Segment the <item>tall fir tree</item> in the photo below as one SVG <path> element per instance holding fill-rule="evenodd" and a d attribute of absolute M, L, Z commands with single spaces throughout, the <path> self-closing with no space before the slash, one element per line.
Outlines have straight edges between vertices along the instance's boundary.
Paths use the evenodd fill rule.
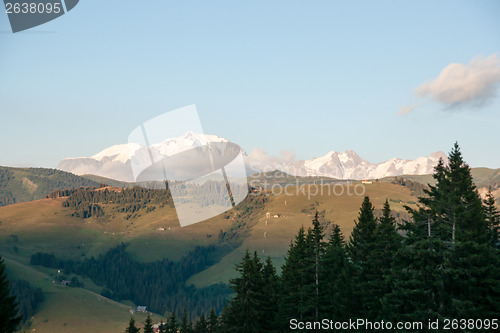
<path fill-rule="evenodd" d="M 149 313 L 148 314 L 144 324 L 143 331 L 145 333 L 153 333 L 153 327 L 152 320 Z"/>
<path fill-rule="evenodd" d="M 456 142 L 446 164 L 441 159 L 437 165 L 433 176 L 436 182 L 435 186 L 429 184 L 429 190 L 425 190 L 426 196 L 419 198 L 421 206 L 418 210 L 408 209 L 414 219 L 413 223 L 408 224 L 411 239 L 416 241 L 425 237 L 438 238 L 450 245 L 458 241 L 472 241 L 476 243 L 487 242 L 487 225 L 484 218 L 482 203 L 472 178 L 470 167 L 464 161 L 459 147 Z"/>
<path fill-rule="evenodd" d="M 363 200 L 357 220 L 350 236 L 349 242 L 347 246 L 349 257 L 358 270 L 363 270 L 367 263 L 367 259 L 371 251 L 372 251 L 375 238 L 375 230 L 377 226 L 377 222 L 374 213 L 374 208 L 367 195 Z"/>
<path fill-rule="evenodd" d="M 500 212 L 496 206 L 496 202 L 492 192 L 491 187 L 490 187 L 483 202 L 484 204 L 485 216 L 488 228 L 490 234 L 489 239 L 490 237 L 490 242 L 495 249 L 500 249 Z"/>
<path fill-rule="evenodd" d="M 2 257 L 0 257 L 0 333 L 8 333 L 15 332 L 17 327 L 21 320 L 21 318 L 18 314 L 18 306 L 16 301 L 15 296 L 9 296 L 10 290 L 9 281 L 6 274 L 4 261 Z"/>
<path fill-rule="evenodd" d="M 471 241 L 478 244 L 488 242 L 487 224 L 484 217 L 484 211 L 480 197 L 478 193 L 472 177 L 470 168 L 464 161 L 458 143 L 456 143 L 449 155 L 449 165 L 447 169 L 446 177 L 451 185 L 450 192 L 446 196 L 449 205 L 445 209 L 451 224 L 452 243 L 456 240 L 463 242 Z"/>
<path fill-rule="evenodd" d="M 203 313 L 197 321 L 194 328 L 194 333 L 208 333 L 208 324 L 207 322 L 204 314 Z"/>
<path fill-rule="evenodd" d="M 338 224 L 333 224 L 331 235 L 327 245 L 325 247 L 325 251 L 321 259 L 320 274 L 320 312 L 322 318 L 329 318 L 336 321 L 349 320 L 351 308 L 355 305 L 351 303 L 352 287 L 350 283 L 352 268 L 347 256 L 344 237 Z"/>
<path fill-rule="evenodd" d="M 299 320 L 303 320 L 305 316 L 305 304 L 307 295 L 304 288 L 306 281 L 304 270 L 306 254 L 306 243 L 304 227 L 301 227 L 296 236 L 287 253 L 286 261 L 282 268 L 282 272 L 280 282 L 278 294 L 279 301 L 279 307 L 277 317 L 277 323 L 279 327 L 288 327 L 290 318 L 295 318 Z"/>
<path fill-rule="evenodd" d="M 179 329 L 176 315 L 174 311 L 172 311 L 168 320 L 165 326 L 166 326 L 166 332 L 169 333 L 177 333 L 178 329 Z"/>
<path fill-rule="evenodd" d="M 375 320 L 380 317 L 382 308 L 381 299 L 392 290 L 392 281 L 390 272 L 393 259 L 402 245 L 402 240 L 396 229 L 396 221 L 391 215 L 391 210 L 387 199 L 384 204 L 382 216 L 379 220 L 374 232 L 374 241 L 372 245 L 372 249 L 367 258 L 366 272 L 367 282 L 364 291 L 363 303 L 365 317 L 370 320 Z"/>
<path fill-rule="evenodd" d="M 474 318 L 479 319 L 498 313 L 499 308 L 500 289 L 498 277 L 498 260 L 491 246 L 490 235 L 483 205 L 473 180 L 470 168 L 464 161 L 459 147 L 456 142 L 449 156 L 449 164 L 445 171 L 445 177 L 448 181 L 450 191 L 444 196 L 447 200 L 443 202 L 445 214 L 444 221 L 451 225 L 451 241 L 450 256 L 451 276 L 449 282 L 445 284 L 452 300 L 452 305 L 447 314 L 450 317 Z"/>
<path fill-rule="evenodd" d="M 404 248 L 398 252 L 392 273 L 395 284 L 391 294 L 384 298 L 384 312 L 400 319 L 413 320 L 419 317 L 424 320 L 444 317 L 457 318 L 478 318 L 490 316 L 499 310 L 498 305 L 499 281 L 497 257 L 492 250 L 487 223 L 481 201 L 473 181 L 469 167 L 463 160 L 458 144 L 455 144 L 449 155 L 449 160 L 446 165 L 442 160 L 436 167 L 434 177 L 436 184 L 430 185 L 425 197 L 419 198 L 420 205 L 419 209 L 408 209 L 414 219 L 405 226 L 407 233 Z"/>
<path fill-rule="evenodd" d="M 226 328 L 230 331 L 236 331 L 244 333 L 256 332 L 260 332 L 262 325 L 260 309 L 258 307 L 262 302 L 263 295 L 262 292 L 263 282 L 261 270 L 263 266 L 255 252 L 252 258 L 247 250 L 243 259 L 237 266 L 237 270 L 240 275 L 230 281 L 230 287 L 234 290 L 234 295 L 233 299 L 229 301 L 229 305 L 226 309 L 227 313 L 225 317 L 227 319 L 225 323 Z"/>
<path fill-rule="evenodd" d="M 137 333 L 141 330 L 136 326 L 135 321 L 136 320 L 132 317 L 131 317 L 129 322 L 129 326 L 126 328 L 125 333 Z"/>
<path fill-rule="evenodd" d="M 413 219 L 406 222 L 402 228 L 407 232 L 403 247 L 394 258 L 391 274 L 391 278 L 394 282 L 392 291 L 382 299 L 383 315 L 390 320 L 414 321 L 419 320 L 434 320 L 443 317 L 448 308 L 451 307 L 452 299 L 444 283 L 452 274 L 450 263 L 450 250 L 452 226 L 446 217 L 447 209 L 445 202 L 449 201 L 448 195 L 452 190 L 452 185 L 447 176 L 448 169 L 443 160 L 440 160 L 436 166 L 433 176 L 437 185 L 428 185 L 429 189 L 424 191 L 426 196 L 418 198 L 421 205 L 418 209 L 407 208 Z"/>
<path fill-rule="evenodd" d="M 304 284 L 302 287 L 306 296 L 304 304 L 304 319 L 314 321 L 320 320 L 320 278 L 321 258 L 323 254 L 325 245 L 323 241 L 324 236 L 323 229 L 319 221 L 319 215 L 316 211 L 312 224 L 312 228 L 309 228 L 306 237 L 306 247 L 303 270 Z"/>
<path fill-rule="evenodd" d="M 211 333 L 215 333 L 218 331 L 219 325 L 219 321 L 217 316 L 215 313 L 214 309 L 212 307 L 208 320 L 208 332 Z"/>
<path fill-rule="evenodd" d="M 352 286 L 353 296 L 353 302 L 358 305 L 350 310 L 355 318 L 364 317 L 366 313 L 371 313 L 369 296 L 366 293 L 367 288 L 371 288 L 368 273 L 371 266 L 369 262 L 370 255 L 374 249 L 375 239 L 375 230 L 377 226 L 377 222 L 374 213 L 374 208 L 367 195 L 363 200 L 357 220 L 350 236 L 349 242 L 347 246 L 349 258 L 353 266 Z"/>
<path fill-rule="evenodd" d="M 260 304 L 258 304 L 259 310 L 261 314 L 260 319 L 262 323 L 261 328 L 261 332 L 275 332 L 277 328 L 278 294 L 278 287 L 279 279 L 277 275 L 276 270 L 272 263 L 271 258 L 268 256 L 262 268 L 262 274 L 263 284 L 261 293 Z"/>
<path fill-rule="evenodd" d="M 179 327 L 179 332 L 182 333 L 192 333 L 192 326 L 191 322 L 188 319 L 187 309 L 184 309 L 183 314 L 181 317 Z"/>
<path fill-rule="evenodd" d="M 219 318 L 218 329 L 217 331 L 220 333 L 229 333 L 230 329 L 229 325 L 233 322 L 232 318 L 230 318 L 231 314 L 231 312 L 229 309 L 229 305 L 230 304 L 226 303 Z"/>

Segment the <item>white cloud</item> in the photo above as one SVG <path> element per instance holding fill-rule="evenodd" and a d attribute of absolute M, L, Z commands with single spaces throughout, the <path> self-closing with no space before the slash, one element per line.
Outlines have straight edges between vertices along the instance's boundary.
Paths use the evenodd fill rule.
<path fill-rule="evenodd" d="M 256 148 L 249 155 L 245 157 L 245 162 L 250 171 L 269 172 L 269 171 L 278 170 L 291 174 L 300 175 L 304 172 L 306 174 L 304 170 L 304 160 L 297 160 L 293 151 L 281 151 L 279 156 L 271 156 L 264 150 Z"/>
<path fill-rule="evenodd" d="M 404 115 L 408 114 L 414 110 L 418 105 L 419 104 L 414 104 L 410 106 L 401 106 L 400 109 L 397 114 L 400 115 Z"/>
<path fill-rule="evenodd" d="M 438 77 L 416 88 L 415 92 L 419 97 L 429 96 L 435 101 L 443 104 L 449 108 L 453 108 L 467 105 L 470 106 L 482 106 L 492 100 L 496 95 L 497 89 L 500 82 L 500 63 L 498 55 L 494 54 L 485 58 L 481 56 L 477 56 L 472 59 L 469 64 L 465 64 L 453 63 L 445 67 L 441 72 Z M 399 113 L 402 114 L 402 109 Z"/>
<path fill-rule="evenodd" d="M 270 167 L 275 169 L 281 167 L 287 163 L 292 163 L 295 159 L 295 154 L 291 151 L 281 151 L 279 156 L 270 156 L 266 151 L 256 147 L 248 156 L 248 161 L 251 161 L 252 166 L 258 169 L 262 169 L 266 167 Z"/>

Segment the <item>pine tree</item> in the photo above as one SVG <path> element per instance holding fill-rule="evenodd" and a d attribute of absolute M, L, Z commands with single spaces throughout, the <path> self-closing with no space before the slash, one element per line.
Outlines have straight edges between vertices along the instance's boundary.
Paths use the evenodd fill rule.
<path fill-rule="evenodd" d="M 208 323 L 208 331 L 209 333 L 213 333 L 217 332 L 218 328 L 218 318 L 213 308 L 212 308 L 209 316 Z"/>
<path fill-rule="evenodd" d="M 437 237 L 449 239 L 450 229 L 448 224 L 440 222 L 445 213 L 443 202 L 446 198 L 447 193 L 451 191 L 451 185 L 449 181 L 446 177 L 446 166 L 441 158 L 436 166 L 433 176 L 437 185 L 428 184 L 429 189 L 424 190 L 425 196 L 419 198 L 419 202 L 422 206 L 417 210 L 407 207 L 406 208 L 413 218 L 413 221 L 407 223 L 401 228 L 407 232 L 406 243 L 408 244 L 431 237 Z"/>
<path fill-rule="evenodd" d="M 451 255 L 450 262 L 452 273 L 448 287 L 453 303 L 449 310 L 449 316 L 480 319 L 498 312 L 499 308 L 500 290 L 498 275 L 498 261 L 491 245 L 491 239 L 483 205 L 472 178 L 470 168 L 463 160 L 459 147 L 456 142 L 449 156 L 449 165 L 446 171 L 446 177 L 452 186 L 451 193 L 448 193 L 446 205 L 447 219 L 452 221 Z"/>
<path fill-rule="evenodd" d="M 262 268 L 262 275 L 263 283 L 260 300 L 258 307 L 260 314 L 259 316 L 261 321 L 261 332 L 275 332 L 277 328 L 278 294 L 278 287 L 279 279 L 277 275 L 276 270 L 272 263 L 271 258 L 268 256 Z"/>
<path fill-rule="evenodd" d="M 177 333 L 178 328 L 177 320 L 175 312 L 172 311 L 170 316 L 166 324 L 166 331 L 169 333 Z"/>
<path fill-rule="evenodd" d="M 290 246 L 285 264 L 283 265 L 278 294 L 279 294 L 279 306 L 277 318 L 277 323 L 279 327 L 288 327 L 290 318 L 295 318 L 299 320 L 303 320 L 305 316 L 305 303 L 308 296 L 304 288 L 306 281 L 304 270 L 306 254 L 306 248 L 305 229 L 301 227 L 293 242 Z"/>
<path fill-rule="evenodd" d="M 152 320 L 149 313 L 148 314 L 143 328 L 143 332 L 146 333 L 153 333 Z"/>
<path fill-rule="evenodd" d="M 355 227 L 353 228 L 347 248 L 351 260 L 358 270 L 363 270 L 367 263 L 367 259 L 371 251 L 372 251 L 375 238 L 375 231 L 377 224 L 374 214 L 374 208 L 368 196 L 366 196 L 363 201 L 359 214 L 358 219 L 355 223 Z"/>
<path fill-rule="evenodd" d="M 368 255 L 366 269 L 367 284 L 364 290 L 363 304 L 365 309 L 364 312 L 365 317 L 370 320 L 376 320 L 380 315 L 382 307 L 381 299 L 392 290 L 392 283 L 390 271 L 392 266 L 392 262 L 398 250 L 401 248 L 402 242 L 401 236 L 397 233 L 395 220 L 391 215 L 390 206 L 387 199 L 384 204 L 383 213 L 374 231 L 374 242 L 372 245 L 372 250 Z"/>
<path fill-rule="evenodd" d="M 180 320 L 180 324 L 179 327 L 180 333 L 192 333 L 192 327 L 191 323 L 188 319 L 187 309 L 184 309 L 183 314 Z"/>
<path fill-rule="evenodd" d="M 353 288 L 353 303 L 359 305 L 351 310 L 354 317 L 361 316 L 364 318 L 365 314 L 370 312 L 368 296 L 366 294 L 367 288 L 371 288 L 368 277 L 368 273 L 370 268 L 369 260 L 371 252 L 374 250 L 375 238 L 375 230 L 377 226 L 377 222 L 374 213 L 374 208 L 369 199 L 369 197 L 365 197 L 361 206 L 358 219 L 352 232 L 347 247 L 349 257 L 353 266 L 353 274 L 352 278 Z"/>
<path fill-rule="evenodd" d="M 17 326 L 20 322 L 21 318 L 18 314 L 18 307 L 14 296 L 9 296 L 10 290 L 9 281 L 6 275 L 5 270 L 5 265 L 3 260 L 0 256 L 0 333 L 8 333 L 15 332 Z"/>
<path fill-rule="evenodd" d="M 493 195 L 490 187 L 483 202 L 484 202 L 485 217 L 487 222 L 488 229 L 490 234 L 490 242 L 494 248 L 499 249 L 500 247 L 500 212 L 497 208 L 495 204 L 495 199 Z"/>
<path fill-rule="evenodd" d="M 412 233 L 418 233 L 418 238 L 414 237 L 414 241 L 426 237 L 435 237 L 451 245 L 458 241 L 472 241 L 478 243 L 487 242 L 487 224 L 485 223 L 483 207 L 471 174 L 470 168 L 464 161 L 459 147 L 456 142 L 448 157 L 448 166 L 440 159 L 433 176 L 436 181 L 436 185 L 429 185 L 429 190 L 424 190 L 427 196 L 418 199 L 422 206 L 417 210 L 408 209 L 414 218 L 414 223 L 409 225 Z"/>
<path fill-rule="evenodd" d="M 457 318 L 478 318 L 490 316 L 499 311 L 499 288 L 498 258 L 491 245 L 488 227 L 481 201 L 473 182 L 469 167 L 463 160 L 458 144 L 455 144 L 449 155 L 448 166 L 442 160 L 436 167 L 434 177 L 437 185 L 430 185 L 426 192 L 427 196 L 419 199 L 421 205 L 419 209 L 408 209 L 414 220 L 406 225 L 407 235 L 404 248 L 396 255 L 393 273 L 394 287 L 392 293 L 383 299 L 385 313 L 405 320 L 424 319 L 434 319 L 442 317 Z"/>
<path fill-rule="evenodd" d="M 355 305 L 351 303 L 351 296 L 352 292 L 350 282 L 352 269 L 346 253 L 344 237 L 338 224 L 333 224 L 332 233 L 326 246 L 324 254 L 321 259 L 320 276 L 320 312 L 322 318 L 329 318 L 336 321 L 349 320 L 351 308 Z"/>
<path fill-rule="evenodd" d="M 309 229 L 306 238 L 305 266 L 303 268 L 305 281 L 303 287 L 306 295 L 304 307 L 304 319 L 318 321 L 320 318 L 319 310 L 320 306 L 320 270 L 321 258 L 323 254 L 325 245 L 323 241 L 324 236 L 323 229 L 320 224 L 318 212 L 316 212 L 312 224 L 312 228 Z"/>
<path fill-rule="evenodd" d="M 223 333 L 230 332 L 230 325 L 233 321 L 230 317 L 231 314 L 229 309 L 229 305 L 226 303 L 220 316 L 218 328 L 217 332 Z"/>
<path fill-rule="evenodd" d="M 208 333 L 208 324 L 207 322 L 204 314 L 202 314 L 198 320 L 195 325 L 194 332 L 197 333 Z"/>
<path fill-rule="evenodd" d="M 318 213 L 317 211 L 312 222 L 313 226 L 310 230 L 307 238 L 308 242 L 308 247 L 310 254 L 309 256 L 311 269 L 313 277 L 313 285 L 314 287 L 312 291 L 313 296 L 311 299 L 311 303 L 310 308 L 312 311 L 312 317 L 315 321 L 320 320 L 320 315 L 319 311 L 320 305 L 320 274 L 321 258 L 323 255 L 325 249 L 325 245 L 323 242 L 323 237 L 325 236 L 323 232 L 323 228 L 319 222 Z"/>
<path fill-rule="evenodd" d="M 258 307 L 262 302 L 262 292 L 263 282 L 261 270 L 262 264 L 256 254 L 252 258 L 247 250 L 243 259 L 237 266 L 237 270 L 240 275 L 230 281 L 230 286 L 233 290 L 235 294 L 232 300 L 229 301 L 229 307 L 226 308 L 227 312 L 225 325 L 231 331 L 236 331 L 244 333 L 256 332 L 260 332 L 262 323 L 260 319 L 261 314 Z"/>
<path fill-rule="evenodd" d="M 135 321 L 133 317 L 131 317 L 129 322 L 129 326 L 126 328 L 125 333 L 137 333 L 141 330 L 135 326 Z"/>
<path fill-rule="evenodd" d="M 455 144 L 449 156 L 449 166 L 446 175 L 452 190 L 447 196 L 449 206 L 447 207 L 448 219 L 451 220 L 452 234 L 452 243 L 456 240 L 464 242 L 471 241 L 477 243 L 483 243 L 488 241 L 487 225 L 485 221 L 483 206 L 472 177 L 470 168 L 464 161 L 458 143 Z"/>
<path fill-rule="evenodd" d="M 447 176 L 448 169 L 443 160 L 440 160 L 436 167 L 433 176 L 437 185 L 428 185 L 429 189 L 424 191 L 427 196 L 419 198 L 420 208 L 416 209 L 406 208 L 413 217 L 413 221 L 408 221 L 402 228 L 407 232 L 403 248 L 398 252 L 394 259 L 391 272 L 391 278 L 394 283 L 392 291 L 382 299 L 383 315 L 390 320 L 402 320 L 406 321 L 425 320 L 434 320 L 445 316 L 447 310 L 451 305 L 452 299 L 443 281 L 448 281 L 452 273 L 450 262 L 451 253 L 450 248 L 452 233 L 452 226 L 449 222 L 448 194 L 452 192 L 452 184 Z"/>

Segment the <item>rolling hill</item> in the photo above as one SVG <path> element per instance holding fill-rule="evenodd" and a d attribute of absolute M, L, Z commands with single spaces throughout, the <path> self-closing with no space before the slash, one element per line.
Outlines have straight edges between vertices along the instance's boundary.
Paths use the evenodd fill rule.
<path fill-rule="evenodd" d="M 70 173 L 54 169 L 40 168 L 16 168 L 0 166 L 0 206 L 40 199 L 54 190 L 75 188 L 93 186 L 97 186 L 100 184 L 93 180 L 80 177 Z"/>
<path fill-rule="evenodd" d="M 471 168 L 471 172 L 475 183 L 478 188 L 487 188 L 491 186 L 494 190 L 500 188 L 500 169 L 480 168 Z M 435 181 L 431 174 L 424 175 L 403 175 L 398 178 L 403 178 L 418 182 L 422 184 L 435 184 Z M 393 180 L 395 177 L 385 177 L 384 180 Z"/>
<path fill-rule="evenodd" d="M 23 259 L 4 257 L 8 276 L 21 277 L 33 286 L 39 287 L 44 291 L 45 300 L 37 312 L 23 327 L 24 331 L 51 333 L 56 332 L 60 333 L 89 332 L 101 333 L 108 332 L 123 332 L 130 318 L 130 305 L 116 302 L 100 295 L 90 289 L 72 288 L 55 283 L 52 278 L 53 272 L 42 271 L 24 263 Z M 138 313 L 133 316 L 139 324 L 145 321 L 146 315 L 142 313 Z M 161 319 L 159 315 L 152 315 L 153 320 L 157 322 Z"/>

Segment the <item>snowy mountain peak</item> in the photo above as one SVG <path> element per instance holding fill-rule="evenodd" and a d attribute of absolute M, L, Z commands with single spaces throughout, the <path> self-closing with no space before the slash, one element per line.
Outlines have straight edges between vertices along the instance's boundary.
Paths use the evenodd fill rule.
<path fill-rule="evenodd" d="M 205 145 L 211 142 L 229 142 L 225 139 L 214 135 L 206 135 L 190 131 L 178 137 L 166 139 L 163 142 L 152 144 L 148 147 L 138 143 L 132 143 L 113 145 L 90 157 L 71 158 L 67 158 L 61 161 L 57 168 L 66 171 L 79 175 L 88 174 L 92 174 L 114 179 L 119 180 L 132 182 L 134 179 L 132 172 L 131 163 L 131 159 L 150 161 L 150 156 L 153 156 L 155 160 L 159 160 L 165 157 L 171 156 L 187 150 Z"/>
<path fill-rule="evenodd" d="M 98 161 L 100 161 L 107 157 L 109 158 L 113 157 L 113 161 L 117 161 L 119 162 L 126 163 L 130 158 L 131 154 L 142 147 L 140 144 L 133 143 L 124 144 L 114 145 L 105 149 L 91 157 L 92 158 Z"/>
<path fill-rule="evenodd" d="M 442 152 L 435 152 L 428 156 L 420 157 L 414 160 L 405 160 L 398 158 L 393 158 L 381 163 L 373 164 L 363 159 L 354 150 L 346 150 L 342 152 L 331 151 L 324 155 L 310 160 L 295 160 L 293 155 L 287 154 L 280 157 L 268 156 L 265 151 L 257 148 L 251 153 L 244 156 L 245 162 L 249 171 L 256 172 L 278 170 L 297 176 L 317 176 L 341 179 L 372 179 L 409 174 L 431 174 L 441 157 L 446 163 L 448 157 Z M 214 135 L 204 135 L 190 131 L 176 138 L 167 139 L 162 142 L 153 144 L 149 147 L 136 143 L 120 144 L 109 147 L 91 157 L 73 158 L 68 158 L 61 161 L 57 168 L 80 175 L 85 174 L 92 174 L 119 180 L 133 182 L 134 178 L 132 174 L 131 160 L 142 159 L 148 159 L 152 155 L 157 160 L 177 154 L 181 152 L 213 142 L 229 142 L 228 140 Z"/>
<path fill-rule="evenodd" d="M 335 151 L 331 151 L 323 156 L 309 160 L 295 161 L 292 163 L 284 163 L 278 159 L 269 157 L 260 150 L 256 153 L 252 152 L 247 159 L 247 163 L 250 169 L 259 169 L 264 161 L 271 161 L 276 169 L 298 176 L 318 176 L 335 178 L 340 179 L 351 179 L 355 180 L 384 178 L 390 176 L 397 176 L 407 174 L 431 174 L 440 157 L 446 161 L 446 155 L 442 152 L 436 152 L 427 157 L 420 157 L 415 160 L 405 160 L 398 158 L 393 158 L 385 162 L 374 164 L 367 161 L 362 158 L 353 150 L 347 150 L 341 153 Z"/>
<path fill-rule="evenodd" d="M 161 155 L 170 156 L 186 150 L 206 145 L 207 143 L 214 142 L 228 142 L 228 140 L 219 137 L 214 135 L 207 135 L 196 133 L 190 131 L 185 134 L 179 137 L 175 138 L 170 138 L 160 143 L 155 144 L 151 145 L 151 148 L 157 150 Z"/>

